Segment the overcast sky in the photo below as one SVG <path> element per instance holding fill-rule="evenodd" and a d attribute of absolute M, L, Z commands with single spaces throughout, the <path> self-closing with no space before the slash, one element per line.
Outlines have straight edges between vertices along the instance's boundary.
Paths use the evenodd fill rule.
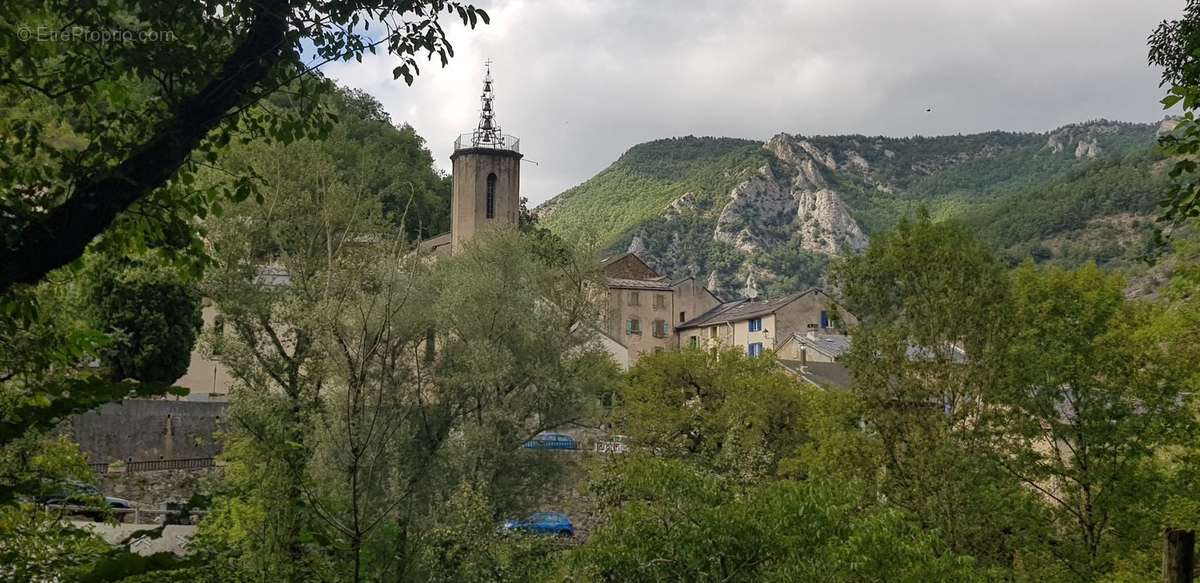
<path fill-rule="evenodd" d="M 1180 15 L 1184 0 L 499 0 L 476 2 L 490 13 L 492 23 L 472 31 L 457 24 L 447 27 L 457 55 L 444 70 L 430 62 L 411 88 L 391 77 L 394 60 L 382 55 L 357 62 L 328 65 L 324 71 L 341 83 L 366 90 L 382 102 L 396 123 L 409 122 L 427 141 L 440 168 L 448 171 L 453 139 L 477 124 L 483 60 L 494 60 L 497 117 L 506 132 L 518 136 L 527 160 L 522 169 L 522 194 L 536 204 L 595 175 L 633 145 L 653 139 L 692 134 L 766 139 L 779 132 L 798 134 L 938 135 L 992 130 L 1047 130 L 1067 123 L 1101 117 L 1130 121 L 1152 121 L 1160 118 L 1158 72 L 1146 66 L 1145 39 L 1159 21 Z"/>

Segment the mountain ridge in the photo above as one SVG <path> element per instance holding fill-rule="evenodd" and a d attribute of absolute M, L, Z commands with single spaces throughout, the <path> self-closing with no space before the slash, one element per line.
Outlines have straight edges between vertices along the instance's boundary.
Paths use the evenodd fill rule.
<path fill-rule="evenodd" d="M 655 140 L 634 146 L 597 175 L 535 209 L 544 225 L 565 237 L 593 237 L 612 250 L 634 250 L 656 269 L 672 277 L 698 276 L 729 296 L 782 293 L 819 283 L 832 257 L 864 248 L 872 234 L 890 229 L 901 219 L 924 207 L 936 218 L 963 220 L 1013 263 L 1025 259 L 1071 263 L 1091 259 L 1115 265 L 1132 263 L 1150 228 L 1150 215 L 1166 187 L 1154 138 L 1172 122 L 1136 123 L 1100 119 L 1067 125 L 1045 132 L 1003 132 L 903 138 L 855 135 L 808 136 L 779 133 L 765 141 L 693 136 Z M 1112 231 L 1109 235 L 1084 236 L 1077 231 Z M 1126 217 L 1121 221 L 1096 221 L 1116 214 Z"/>

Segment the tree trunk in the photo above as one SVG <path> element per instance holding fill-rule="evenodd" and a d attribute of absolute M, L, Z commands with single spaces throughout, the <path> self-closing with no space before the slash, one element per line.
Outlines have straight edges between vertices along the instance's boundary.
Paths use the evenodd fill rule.
<path fill-rule="evenodd" d="M 24 227 L 16 243 L 10 249 L 0 249 L 0 295 L 7 293 L 13 285 L 38 283 L 51 271 L 78 259 L 92 240 L 106 230 L 119 214 L 166 183 L 188 159 L 192 152 L 229 111 L 243 103 L 252 91 L 288 53 L 289 47 L 286 42 L 288 4 L 286 0 L 259 0 L 254 2 L 255 16 L 243 41 L 224 62 L 220 73 L 195 95 L 183 100 L 151 138 L 128 154 L 122 162 L 110 170 L 96 169 L 96 174 L 77 183 L 72 196 L 37 222 Z"/>
<path fill-rule="evenodd" d="M 1195 532 L 1191 530 L 1167 529 L 1165 533 L 1165 541 L 1163 563 L 1163 582 L 1168 583 L 1192 583 L 1194 579 L 1194 564 Z"/>

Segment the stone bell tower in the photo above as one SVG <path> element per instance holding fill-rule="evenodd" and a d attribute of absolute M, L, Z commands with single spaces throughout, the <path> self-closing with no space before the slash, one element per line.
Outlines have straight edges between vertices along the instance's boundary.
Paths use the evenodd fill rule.
<path fill-rule="evenodd" d="M 480 121 L 473 132 L 460 135 L 455 143 L 452 161 L 451 253 L 459 253 L 466 242 L 484 229 L 495 226 L 517 226 L 520 205 L 520 165 L 519 138 L 502 133 L 499 123 L 495 120 L 493 83 L 489 60 L 483 82 Z"/>

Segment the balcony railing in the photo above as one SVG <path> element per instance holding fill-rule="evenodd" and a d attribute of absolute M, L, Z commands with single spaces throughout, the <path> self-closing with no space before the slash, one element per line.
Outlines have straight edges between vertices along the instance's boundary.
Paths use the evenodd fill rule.
<path fill-rule="evenodd" d="M 466 133 L 461 135 L 454 141 L 454 151 L 476 148 L 480 148 L 501 150 L 505 150 L 519 153 L 519 138 L 506 134 L 500 136 L 496 139 L 488 141 L 477 139 L 475 133 Z"/>

